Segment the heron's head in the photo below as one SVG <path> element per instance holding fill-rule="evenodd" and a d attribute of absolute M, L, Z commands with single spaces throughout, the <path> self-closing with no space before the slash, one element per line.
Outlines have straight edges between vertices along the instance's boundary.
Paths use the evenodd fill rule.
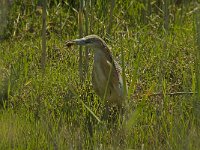
<path fill-rule="evenodd" d="M 78 45 L 83 45 L 88 46 L 92 48 L 101 48 L 107 45 L 105 43 L 99 36 L 95 35 L 89 35 L 80 39 L 76 39 L 72 41 Z"/>
<path fill-rule="evenodd" d="M 106 59 L 113 59 L 110 57 L 112 57 L 110 53 L 110 51 L 108 47 L 104 41 L 104 40 L 99 37 L 100 36 L 94 35 L 89 35 L 87 36 L 86 36 L 82 38 L 69 41 L 66 42 L 66 46 L 69 47 L 75 44 L 77 45 L 86 46 L 87 46 L 93 49 L 95 54 L 95 58 L 99 57 L 97 56 L 103 56 L 100 54 L 104 53 L 106 57 L 109 57 Z"/>

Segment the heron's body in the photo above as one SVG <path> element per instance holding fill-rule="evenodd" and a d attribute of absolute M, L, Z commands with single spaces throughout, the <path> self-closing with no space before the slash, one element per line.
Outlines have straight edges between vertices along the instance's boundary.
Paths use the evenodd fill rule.
<path fill-rule="evenodd" d="M 108 105 L 116 105 L 121 107 L 123 100 L 123 91 L 122 93 L 123 88 L 122 85 L 123 85 L 120 73 L 120 70 L 117 70 L 116 67 L 116 62 L 112 61 L 114 60 L 109 60 L 104 53 L 100 50 L 95 50 L 94 55 L 94 60 L 92 76 L 92 81 L 93 87 L 96 93 L 103 99 L 105 98 L 107 101 Z"/>
<path fill-rule="evenodd" d="M 124 98 L 126 94 L 123 87 L 124 84 L 122 78 L 121 73 L 121 69 L 117 62 L 114 60 L 108 47 L 104 41 L 99 37 L 95 35 L 90 35 L 83 38 L 74 40 L 69 44 L 75 43 L 78 45 L 85 45 L 93 49 L 94 51 L 94 61 L 92 75 L 92 82 L 94 90 L 99 97 L 106 100 L 106 105 L 109 106 L 113 106 L 122 107 L 122 104 L 124 100 Z"/>

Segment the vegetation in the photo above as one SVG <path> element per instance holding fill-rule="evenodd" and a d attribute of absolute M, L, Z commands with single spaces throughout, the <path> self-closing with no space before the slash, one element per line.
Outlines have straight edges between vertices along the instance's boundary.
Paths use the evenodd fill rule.
<path fill-rule="evenodd" d="M 200 86 L 200 20 L 199 3 L 195 0 L 178 0 L 174 1 L 162 0 L 141 0 L 137 1 L 131 0 L 76 1 L 70 0 L 47 0 L 46 33 L 46 50 L 46 54 L 41 51 L 45 49 L 42 33 L 42 6 L 44 1 L 37 0 L 21 1 L 16 0 L 9 4 L 4 0 L 0 4 L 0 18 L 2 14 L 7 20 L 1 21 L 0 66 L 0 149 L 199 149 L 200 145 Z M 104 104 L 95 94 L 91 85 L 91 71 L 93 58 L 92 51 L 85 49 L 78 49 L 78 47 L 66 48 L 65 41 L 88 34 L 96 34 L 102 37 L 112 49 L 112 53 L 125 70 L 128 89 L 125 110 L 125 116 L 114 123 L 110 123 L 100 120 L 104 110 Z"/>

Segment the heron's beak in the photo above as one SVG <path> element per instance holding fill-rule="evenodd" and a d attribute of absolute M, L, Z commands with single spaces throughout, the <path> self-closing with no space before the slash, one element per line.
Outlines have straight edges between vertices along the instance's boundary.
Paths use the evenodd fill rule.
<path fill-rule="evenodd" d="M 65 45 L 66 47 L 70 47 L 76 43 L 73 41 L 66 41 Z"/>
<path fill-rule="evenodd" d="M 76 39 L 72 41 L 78 45 L 86 45 L 87 43 L 86 39 L 84 38 L 80 38 L 82 39 Z"/>

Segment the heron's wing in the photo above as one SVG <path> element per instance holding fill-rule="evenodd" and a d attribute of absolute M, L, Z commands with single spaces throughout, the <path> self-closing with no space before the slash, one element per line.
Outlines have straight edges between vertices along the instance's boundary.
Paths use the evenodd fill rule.
<path fill-rule="evenodd" d="M 118 62 L 114 60 L 114 62 L 117 73 L 121 75 L 122 71 L 122 69 L 118 63 Z"/>
<path fill-rule="evenodd" d="M 120 96 L 125 97 L 123 96 L 127 94 L 123 92 L 125 92 L 123 89 L 124 84 L 125 84 L 127 83 L 123 83 L 122 74 L 122 69 L 118 63 L 117 61 L 114 61 L 115 66 L 116 70 L 118 76 L 115 78 L 118 78 L 118 80 L 114 80 L 119 82 L 115 83 L 117 85 L 116 88 L 117 92 L 118 91 Z"/>

